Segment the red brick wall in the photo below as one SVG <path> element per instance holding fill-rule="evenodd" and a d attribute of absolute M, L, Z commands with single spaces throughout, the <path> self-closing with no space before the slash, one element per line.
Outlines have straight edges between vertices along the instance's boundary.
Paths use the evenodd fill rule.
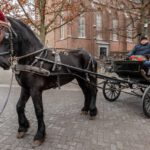
<path fill-rule="evenodd" d="M 97 42 L 95 38 L 96 34 L 96 31 L 93 25 L 95 24 L 95 15 L 94 17 L 95 12 L 89 12 L 85 14 L 86 26 L 86 37 L 84 38 L 78 38 L 78 18 L 74 19 L 72 22 L 67 25 L 65 25 L 65 38 L 62 40 L 60 40 L 60 29 L 55 30 L 55 32 L 48 35 L 47 39 L 52 47 L 64 48 L 73 49 L 79 48 L 83 48 L 93 54 L 91 55 L 97 56 L 97 52 L 98 46 Z M 100 41 L 102 42 L 106 42 L 109 44 L 109 48 L 110 52 L 109 53 L 117 52 L 122 53 L 126 52 L 132 49 L 135 44 L 134 43 L 136 42 L 130 43 L 126 42 L 126 30 L 118 30 L 119 35 L 118 41 L 112 41 L 111 39 L 112 33 L 110 29 L 112 28 L 112 20 L 114 16 L 113 15 L 118 15 L 114 17 L 116 17 L 118 19 L 119 23 L 119 28 L 125 28 L 126 24 L 126 19 L 123 13 L 122 12 L 114 13 L 113 11 L 111 12 L 106 11 L 108 10 L 104 10 L 100 13 L 102 14 L 103 27 L 102 34 L 103 40 Z"/>

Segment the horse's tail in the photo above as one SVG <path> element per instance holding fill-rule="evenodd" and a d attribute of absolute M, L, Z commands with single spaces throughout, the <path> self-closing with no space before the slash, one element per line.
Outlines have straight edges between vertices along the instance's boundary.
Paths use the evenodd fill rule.
<path fill-rule="evenodd" d="M 88 57 L 89 61 L 88 59 L 88 64 L 86 69 L 94 72 L 97 72 L 97 62 L 92 55 L 88 53 L 89 59 Z"/>
<path fill-rule="evenodd" d="M 82 54 L 82 59 L 83 57 L 82 61 L 83 59 L 82 64 L 83 69 L 82 67 L 82 69 L 88 70 L 92 72 L 97 73 L 97 62 L 93 56 L 89 53 L 86 51 L 83 50 L 79 52 L 83 53 Z M 96 75 L 91 74 L 89 73 L 85 73 L 86 79 L 90 81 L 91 82 L 93 82 L 93 84 L 97 84 L 97 79 Z"/>
<path fill-rule="evenodd" d="M 89 53 L 89 58 L 88 65 L 86 69 L 94 73 L 97 73 L 97 62 L 94 57 L 90 54 Z M 90 74 L 86 74 L 87 81 L 89 78 L 90 83 L 92 83 L 92 85 L 96 85 L 94 87 L 96 90 L 97 92 L 96 84 L 97 86 L 97 76 L 89 73 Z"/>

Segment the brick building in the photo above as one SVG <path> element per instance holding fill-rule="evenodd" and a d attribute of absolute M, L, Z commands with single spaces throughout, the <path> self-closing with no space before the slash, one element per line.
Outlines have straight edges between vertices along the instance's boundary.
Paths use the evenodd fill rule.
<path fill-rule="evenodd" d="M 91 52 L 91 54 L 97 58 L 100 58 L 105 56 L 114 55 L 123 55 L 133 48 L 134 44 L 137 42 L 137 38 L 133 40 L 133 28 L 131 23 L 130 22 L 130 18 L 126 12 L 120 10 L 116 10 L 115 8 L 102 7 L 96 11 L 88 11 L 80 15 L 80 16 L 76 18 L 72 21 L 48 34 L 47 39 L 48 46 L 58 48 L 63 48 L 72 49 L 81 48 L 85 49 L 90 52 Z M 90 3 L 91 7 L 95 7 L 93 2 L 93 4 L 91 4 Z M 60 25 L 64 21 L 60 19 Z M 121 6 L 122 8 L 125 6 Z"/>

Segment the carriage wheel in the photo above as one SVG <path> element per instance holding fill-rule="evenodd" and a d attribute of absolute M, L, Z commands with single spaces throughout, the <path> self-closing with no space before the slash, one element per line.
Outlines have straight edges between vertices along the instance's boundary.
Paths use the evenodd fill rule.
<path fill-rule="evenodd" d="M 142 98 L 143 104 L 143 111 L 146 117 L 147 116 L 149 119 L 150 117 L 150 86 L 148 86 L 145 91 Z"/>
<path fill-rule="evenodd" d="M 103 94 L 106 100 L 110 101 L 111 102 L 116 101 L 114 100 L 118 99 L 119 95 L 120 97 L 121 89 L 120 90 L 121 86 L 120 83 L 113 81 L 105 81 L 103 87 Z"/>

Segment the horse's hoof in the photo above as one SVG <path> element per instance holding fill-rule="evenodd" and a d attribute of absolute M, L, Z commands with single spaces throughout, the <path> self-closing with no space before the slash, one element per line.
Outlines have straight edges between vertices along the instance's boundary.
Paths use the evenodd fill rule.
<path fill-rule="evenodd" d="M 97 116 L 98 112 L 97 108 L 94 109 L 89 111 L 91 112 L 89 113 L 91 118 L 94 118 Z M 90 119 L 92 120 L 94 119 Z"/>
<path fill-rule="evenodd" d="M 25 132 L 18 132 L 16 136 L 19 140 L 20 139 L 24 137 L 25 136 Z"/>
<path fill-rule="evenodd" d="M 81 111 L 81 115 L 88 115 L 88 111 Z"/>
<path fill-rule="evenodd" d="M 96 118 L 96 116 L 91 116 L 90 115 L 89 120 L 95 120 Z"/>
<path fill-rule="evenodd" d="M 44 141 L 44 139 L 42 140 L 34 140 L 32 144 L 32 147 L 37 147 L 41 145 Z"/>

